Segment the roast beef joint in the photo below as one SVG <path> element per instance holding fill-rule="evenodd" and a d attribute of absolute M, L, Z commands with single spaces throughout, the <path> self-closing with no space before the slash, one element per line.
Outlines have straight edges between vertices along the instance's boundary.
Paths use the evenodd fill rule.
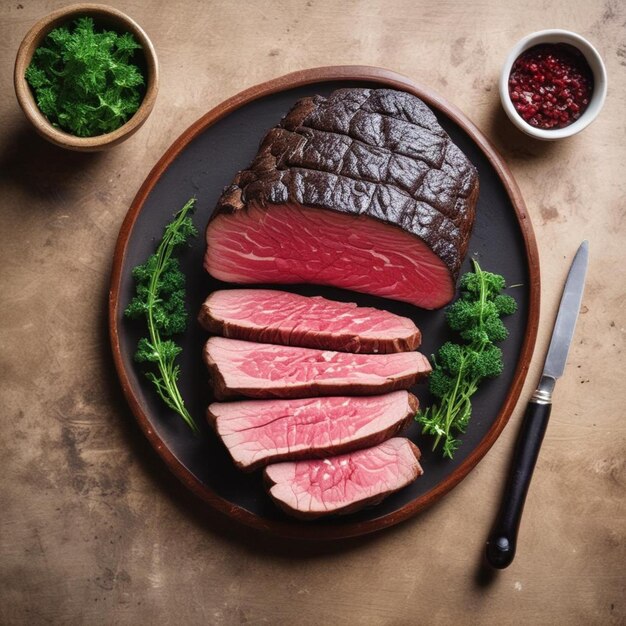
<path fill-rule="evenodd" d="M 220 198 L 206 231 L 207 248 L 203 266 L 215 279 L 240 284 L 266 283 L 275 284 L 313 283 L 338 287 L 406 302 L 428 309 L 438 308 L 452 301 L 455 284 L 471 233 L 478 194 L 478 176 L 475 168 L 440 126 L 433 112 L 417 97 L 408 93 L 389 89 L 341 88 L 327 97 L 317 96 L 300 99 L 280 123 L 267 133 L 251 166 L 237 174 Z"/>

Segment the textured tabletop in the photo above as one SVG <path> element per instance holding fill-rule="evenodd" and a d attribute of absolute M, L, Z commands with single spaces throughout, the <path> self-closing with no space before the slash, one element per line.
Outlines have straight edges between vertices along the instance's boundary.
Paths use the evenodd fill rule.
<path fill-rule="evenodd" d="M 616 624 L 625 622 L 626 446 L 625 428 L 626 226 L 626 5 L 617 1 L 556 0 L 543 2 L 385 0 L 147 1 L 110 1 L 147 29 L 162 65 L 160 90 L 152 116 L 133 138 L 106 153 L 65 153 L 35 136 L 18 107 L 12 87 L 12 64 L 21 39 L 36 19 L 67 3 L 41 0 L 4 1 L 0 18 L 0 380 L 0 622 L 4 624 L 467 624 Z M 189 124 L 222 100 L 247 87 L 297 69 L 334 64 L 366 64 L 387 67 L 428 85 L 462 109 L 502 152 L 519 183 L 533 221 L 541 258 L 542 306 L 536 357 L 515 414 L 489 454 L 452 493 L 418 517 L 377 535 L 332 544 L 299 544 L 264 537 L 207 513 L 192 500 L 147 444 L 125 403 L 114 372 L 106 328 L 108 282 L 116 236 L 132 198 L 156 160 Z M 497 90 L 498 71 L 511 45 L 527 33 L 549 27 L 569 28 L 592 40 L 605 60 L 609 78 L 608 100 L 598 120 L 578 136 L 558 143 L 539 143 L 517 132 L 501 110 Z M 492 580 L 479 574 L 479 560 L 493 519 L 524 404 L 535 384 L 570 259 L 583 238 L 590 239 L 591 257 L 586 292 L 566 374 L 557 387 L 552 417 L 527 501 L 516 561 Z"/>

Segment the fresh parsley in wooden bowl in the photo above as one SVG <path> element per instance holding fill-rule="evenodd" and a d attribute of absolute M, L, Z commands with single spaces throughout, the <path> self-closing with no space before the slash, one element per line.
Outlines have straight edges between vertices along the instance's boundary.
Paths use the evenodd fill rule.
<path fill-rule="evenodd" d="M 15 92 L 21 108 L 38 133 L 56 145 L 76 151 L 97 151 L 119 144 L 139 129 L 152 110 L 158 89 L 158 62 L 153 46 L 145 32 L 130 18 L 116 9 L 102 5 L 76 4 L 52 13 L 35 24 L 26 35 L 17 53 L 14 75 Z"/>

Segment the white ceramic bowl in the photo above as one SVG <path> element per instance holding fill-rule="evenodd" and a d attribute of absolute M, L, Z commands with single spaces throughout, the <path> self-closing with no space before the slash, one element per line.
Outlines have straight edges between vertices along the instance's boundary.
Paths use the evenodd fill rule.
<path fill-rule="evenodd" d="M 558 29 L 551 29 L 532 33 L 521 40 L 514 46 L 507 57 L 501 72 L 499 86 L 500 96 L 505 112 L 516 127 L 528 135 L 543 140 L 555 140 L 571 136 L 583 130 L 597 117 L 605 101 L 607 89 L 607 78 L 605 66 L 599 54 L 592 44 L 576 33 Z M 513 64 L 518 57 L 526 50 L 537 44 L 558 43 L 570 44 L 579 50 L 585 57 L 591 69 L 594 79 L 594 87 L 590 103 L 582 115 L 573 123 L 563 128 L 555 129 L 539 129 L 527 123 L 517 112 L 510 98 L 508 82 Z"/>

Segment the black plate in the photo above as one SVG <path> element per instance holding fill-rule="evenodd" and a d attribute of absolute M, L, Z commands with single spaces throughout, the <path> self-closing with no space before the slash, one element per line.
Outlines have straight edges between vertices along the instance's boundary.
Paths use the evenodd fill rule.
<path fill-rule="evenodd" d="M 430 452 L 431 439 L 421 436 L 419 427 L 414 423 L 406 435 L 421 447 L 424 476 L 375 507 L 347 516 L 312 522 L 293 521 L 276 508 L 263 490 L 260 472 L 248 476 L 236 470 L 225 450 L 204 421 L 204 413 L 211 398 L 201 354 L 207 335 L 194 320 L 201 303 L 212 290 L 233 286 L 214 280 L 202 269 L 205 226 L 221 192 L 236 172 L 249 164 L 262 137 L 299 98 L 316 94 L 326 95 L 340 86 L 381 86 L 381 80 L 325 81 L 283 90 L 253 99 L 199 132 L 190 142 L 184 136 L 169 150 L 176 158 L 163 157 L 138 195 L 120 234 L 112 289 L 111 328 L 116 363 L 126 395 L 146 434 L 177 475 L 200 496 L 241 521 L 292 536 L 337 537 L 365 533 L 398 522 L 438 498 L 463 478 L 490 447 L 507 420 L 522 385 L 535 339 L 537 316 L 530 311 L 538 305 L 538 281 L 532 232 L 524 223 L 525 211 L 508 172 L 502 173 L 493 161 L 495 157 L 476 141 L 476 130 L 470 125 L 467 131 L 449 115 L 460 116 L 452 107 L 446 113 L 433 107 L 442 126 L 480 171 L 480 192 L 476 221 L 463 271 L 470 269 L 470 256 L 478 259 L 484 269 L 501 272 L 513 287 L 508 292 L 517 300 L 519 311 L 505 321 L 511 335 L 503 345 L 505 372 L 497 379 L 485 383 L 475 397 L 472 422 L 453 461 L 442 459 L 439 452 Z M 123 309 L 135 293 L 131 270 L 152 253 L 165 225 L 192 195 L 198 199 L 194 221 L 201 235 L 182 256 L 182 267 L 187 277 L 188 309 L 192 317 L 188 330 L 179 340 L 184 349 L 180 360 L 182 371 L 180 387 L 188 408 L 201 427 L 201 436 L 195 438 L 181 420 L 165 407 L 132 359 L 138 341 L 144 332 L 143 324 L 123 319 Z M 413 319 L 423 333 L 422 351 L 429 355 L 451 336 L 446 328 L 443 311 L 428 312 L 406 304 L 332 288 L 307 285 L 285 288 L 306 295 L 318 294 L 332 299 L 354 301 L 361 305 L 380 307 Z M 430 402 L 425 384 L 413 389 L 424 405 Z M 433 106 L 436 96 L 416 87 L 417 92 Z"/>

